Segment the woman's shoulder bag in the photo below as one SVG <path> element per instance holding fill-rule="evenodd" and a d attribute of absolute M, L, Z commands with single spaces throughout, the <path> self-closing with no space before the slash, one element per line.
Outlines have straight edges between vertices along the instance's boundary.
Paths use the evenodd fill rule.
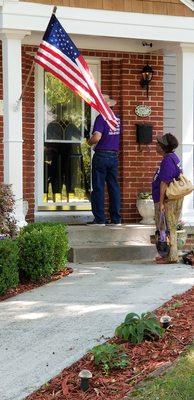
<path fill-rule="evenodd" d="M 168 199 L 174 200 L 182 198 L 192 192 L 194 188 L 192 182 L 185 177 L 181 172 L 178 178 L 174 178 L 173 180 L 168 186 L 166 190 L 166 195 Z M 171 158 L 175 164 L 177 166 L 173 158 L 171 156 Z"/>

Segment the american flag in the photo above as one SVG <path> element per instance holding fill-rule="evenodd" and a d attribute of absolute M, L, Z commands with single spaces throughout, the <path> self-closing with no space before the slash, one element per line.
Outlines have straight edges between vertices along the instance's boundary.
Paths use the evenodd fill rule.
<path fill-rule="evenodd" d="M 115 130 L 118 123 L 116 117 L 104 98 L 94 79 L 92 73 L 83 57 L 54 14 L 52 14 L 51 18 L 35 57 L 35 62 L 59 79 L 74 92 L 83 98 L 87 103 L 101 114 L 108 124 L 113 132 Z"/>

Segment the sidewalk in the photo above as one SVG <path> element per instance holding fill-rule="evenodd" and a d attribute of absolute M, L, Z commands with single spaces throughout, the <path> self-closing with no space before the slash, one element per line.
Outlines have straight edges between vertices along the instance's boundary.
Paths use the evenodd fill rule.
<path fill-rule="evenodd" d="M 0 303 L 0 358 L 1 362 L 0 369 L 0 400 L 20 400 L 35 390 L 52 377 L 58 374 L 64 367 L 68 366 L 78 359 L 96 344 L 98 344 L 102 335 L 106 337 L 113 335 L 115 327 L 122 321 L 126 313 L 133 311 L 138 313 L 152 310 L 170 299 L 172 295 L 182 293 L 194 285 L 194 269 L 185 265 L 155 265 L 119 263 L 113 262 L 109 263 L 97 263 L 78 265 L 73 265 L 74 273 L 61 280 L 20 295 Z"/>

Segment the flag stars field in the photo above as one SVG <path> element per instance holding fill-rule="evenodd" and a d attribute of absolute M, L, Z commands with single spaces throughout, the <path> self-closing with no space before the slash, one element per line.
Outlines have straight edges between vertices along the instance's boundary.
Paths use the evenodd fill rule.
<path fill-rule="evenodd" d="M 54 14 L 52 14 L 51 18 L 35 57 L 35 62 L 59 79 L 74 92 L 84 99 L 90 106 L 100 113 L 111 129 L 113 135 L 118 125 L 118 122 L 116 116 L 107 103 L 95 81 L 91 72 L 85 60 Z"/>

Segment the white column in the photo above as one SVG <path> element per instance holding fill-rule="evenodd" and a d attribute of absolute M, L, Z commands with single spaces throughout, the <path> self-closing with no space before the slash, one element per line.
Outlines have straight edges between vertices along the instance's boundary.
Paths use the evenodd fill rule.
<path fill-rule="evenodd" d="M 12 189 L 14 194 L 16 203 L 15 208 L 15 216 L 18 226 L 20 227 L 26 224 L 26 223 L 23 211 L 23 178 L 22 139 L 22 101 L 17 108 L 17 103 L 22 91 L 22 80 L 21 57 L 21 40 L 26 34 L 26 32 L 20 32 L 10 30 L 12 31 L 5 31 L 1 34 L 3 54 L 3 91 L 4 113 L 4 183 L 12 185 Z"/>
<path fill-rule="evenodd" d="M 182 159 L 183 171 L 186 176 L 193 182 L 194 170 L 194 161 L 193 157 L 194 153 L 193 149 L 194 139 L 194 44 L 181 44 L 177 53 L 177 94 L 176 98 L 177 100 L 177 118 L 176 135 L 180 144 L 179 151 Z M 183 209 L 183 219 L 185 219 L 189 222 L 194 222 L 193 203 L 193 193 L 190 195 L 185 197 Z"/>

